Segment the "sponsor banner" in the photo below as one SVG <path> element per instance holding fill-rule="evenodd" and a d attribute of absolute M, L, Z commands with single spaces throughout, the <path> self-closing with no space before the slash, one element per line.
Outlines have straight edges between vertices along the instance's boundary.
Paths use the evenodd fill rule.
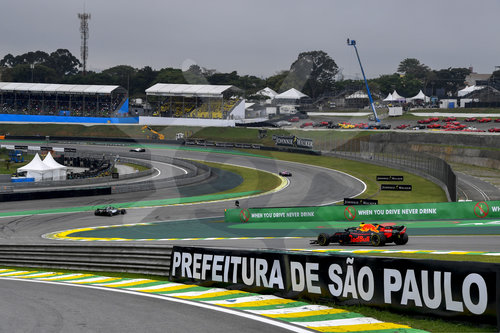
<path fill-rule="evenodd" d="M 64 152 L 76 152 L 76 149 L 74 148 L 64 148 Z"/>
<path fill-rule="evenodd" d="M 327 206 L 265 208 L 250 208 L 243 210 L 239 208 L 225 210 L 225 222 L 267 222 L 305 222 L 328 221 L 367 221 L 408 220 L 457 219 L 469 219 L 500 218 L 500 201 L 487 201 L 485 202 L 460 202 L 438 203 L 405 204 L 393 205 L 353 205 L 343 206 L 339 205 Z"/>
<path fill-rule="evenodd" d="M 293 135 L 289 136 L 283 136 L 273 135 L 272 138 L 276 145 L 281 146 L 286 146 L 312 149 L 313 147 L 313 141 L 312 139 L 300 138 L 296 136 Z"/>
<path fill-rule="evenodd" d="M 382 184 L 381 186 L 381 190 L 385 190 L 402 191 L 412 191 L 412 185 L 402 185 L 386 184 Z"/>
<path fill-rule="evenodd" d="M 16 145 L 14 146 L 15 150 L 28 150 L 28 146 L 26 145 Z"/>
<path fill-rule="evenodd" d="M 378 200 L 368 199 L 347 198 L 346 198 L 344 198 L 344 206 L 347 205 L 378 205 Z"/>
<path fill-rule="evenodd" d="M 497 317 L 500 294 L 497 286 L 500 264 L 470 262 L 458 264 L 448 261 L 443 261 L 366 257 L 349 257 L 335 254 L 323 255 L 247 250 L 236 250 L 210 249 L 174 246 L 170 274 L 172 280 L 190 280 L 209 283 L 226 283 L 242 289 L 256 290 L 271 289 L 285 297 L 294 298 L 327 298 L 336 301 L 355 301 L 362 304 L 374 305 L 403 310 L 409 310 L 426 314 L 432 313 L 444 317 L 469 316 L 473 320 L 495 323 Z"/>
<path fill-rule="evenodd" d="M 402 181 L 404 180 L 404 176 L 387 176 L 380 175 L 376 176 L 376 180 L 379 181 Z"/>
<path fill-rule="evenodd" d="M 40 149 L 42 151 L 50 151 L 54 148 L 47 146 L 41 146 Z"/>

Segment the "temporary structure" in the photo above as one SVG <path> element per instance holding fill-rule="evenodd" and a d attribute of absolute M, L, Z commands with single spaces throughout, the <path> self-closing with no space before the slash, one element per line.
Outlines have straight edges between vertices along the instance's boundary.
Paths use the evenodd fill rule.
<path fill-rule="evenodd" d="M 458 91 L 458 97 L 462 97 L 468 95 L 468 94 L 473 92 L 477 90 L 480 90 L 486 87 L 484 86 L 480 86 L 472 85 Z"/>
<path fill-rule="evenodd" d="M 390 102 L 394 101 L 393 97 L 391 93 L 389 93 L 387 97 L 382 101 L 386 102 Z"/>
<path fill-rule="evenodd" d="M 404 102 L 405 102 L 406 98 L 399 95 L 395 89 L 392 94 L 393 101 Z"/>
<path fill-rule="evenodd" d="M 346 96 L 346 99 L 367 99 L 369 98 L 367 94 L 363 91 L 360 90 L 350 95 Z"/>
<path fill-rule="evenodd" d="M 282 100 L 299 100 L 303 98 L 307 98 L 310 97 L 294 88 L 292 88 L 282 93 L 275 96 L 275 99 Z"/>
<path fill-rule="evenodd" d="M 421 89 L 418 94 L 412 97 L 407 99 L 408 100 L 412 101 L 415 100 L 421 100 L 425 102 L 429 102 L 430 101 L 430 97 L 426 96 L 422 91 Z"/>
<path fill-rule="evenodd" d="M 43 161 L 43 163 L 53 170 L 53 180 L 62 180 L 66 179 L 67 169 L 67 167 L 55 161 L 50 152 L 49 151 Z"/>
<path fill-rule="evenodd" d="M 18 168 L 17 172 L 27 172 L 26 177 L 29 178 L 34 178 L 35 181 L 49 180 L 53 180 L 53 175 L 54 169 L 48 166 L 42 161 L 40 157 L 37 153 L 31 162 L 26 165 L 22 167 Z"/>

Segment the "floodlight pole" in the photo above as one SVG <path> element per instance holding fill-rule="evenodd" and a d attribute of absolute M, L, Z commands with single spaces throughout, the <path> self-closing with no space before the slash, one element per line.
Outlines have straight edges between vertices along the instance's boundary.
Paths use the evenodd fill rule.
<path fill-rule="evenodd" d="M 354 47 L 357 57 L 365 83 L 367 92 L 369 99 L 370 105 L 376 122 L 380 122 L 380 120 L 376 112 L 372 96 L 369 87 L 363 68 L 360 59 L 358 51 L 356 45 L 356 41 L 354 40 L 347 39 L 347 44 Z"/>

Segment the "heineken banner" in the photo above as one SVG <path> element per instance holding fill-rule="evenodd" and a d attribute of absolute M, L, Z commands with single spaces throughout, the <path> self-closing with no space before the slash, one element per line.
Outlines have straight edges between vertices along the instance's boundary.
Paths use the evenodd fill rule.
<path fill-rule="evenodd" d="M 356 205 L 346 206 L 333 205 L 328 206 L 295 207 L 232 209 L 225 210 L 225 222 L 300 222 L 341 221 L 357 221 L 404 220 L 455 219 L 469 219 L 500 218 L 500 201 L 487 201 L 485 202 L 465 202 L 433 203 L 361 206 Z"/>
<path fill-rule="evenodd" d="M 174 246 L 170 274 L 171 280 L 191 281 L 211 283 L 225 283 L 240 289 L 259 291 L 264 288 L 288 298 L 325 298 L 337 301 L 355 301 L 360 304 L 374 305 L 447 317 L 468 316 L 475 322 L 488 322 L 495 323 L 498 313 L 499 284 L 500 264 L 463 262 L 459 265 L 450 261 L 442 261 L 368 257 L 333 254 L 311 254 L 271 251 L 210 249 Z"/>

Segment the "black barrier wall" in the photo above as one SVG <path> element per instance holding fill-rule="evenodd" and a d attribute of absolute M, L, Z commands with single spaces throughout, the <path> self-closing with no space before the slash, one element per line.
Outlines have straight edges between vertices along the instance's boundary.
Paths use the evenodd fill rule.
<path fill-rule="evenodd" d="M 225 283 L 238 288 L 260 291 L 264 289 L 271 289 L 285 297 L 294 298 L 302 297 L 312 299 L 321 298 L 338 302 L 347 301 L 362 304 L 373 305 L 389 309 L 409 311 L 446 318 L 453 317 L 461 317 L 476 322 L 497 323 L 499 298 L 500 264 L 466 262 L 459 265 L 455 262 L 445 261 L 349 256 L 334 254 L 308 254 L 285 252 L 211 249 L 187 247 L 174 247 L 172 256 L 170 276 L 173 280 L 188 280 L 210 283 Z"/>
<path fill-rule="evenodd" d="M 0 193 L 0 202 L 14 201 L 29 200 L 33 200 L 48 199 L 70 197 L 90 196 L 99 195 L 107 195 L 111 194 L 111 187 L 107 186 L 108 187 L 102 187 L 83 189 L 59 190 L 36 191 L 32 192 Z"/>

